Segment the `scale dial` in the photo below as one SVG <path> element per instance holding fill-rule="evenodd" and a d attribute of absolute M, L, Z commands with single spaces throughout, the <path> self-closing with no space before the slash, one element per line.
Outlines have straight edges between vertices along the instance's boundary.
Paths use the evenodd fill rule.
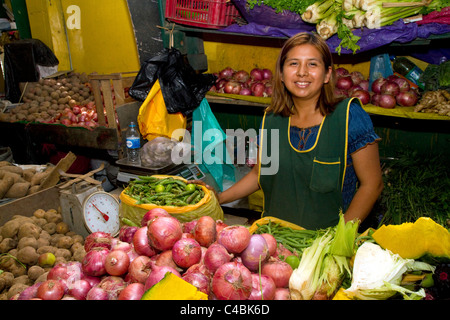
<path fill-rule="evenodd" d="M 118 235 L 120 229 L 119 212 L 119 201 L 112 195 L 103 191 L 99 191 L 91 194 L 84 200 L 83 209 L 83 218 L 87 231 L 91 233 L 100 231 L 108 233 L 114 237 Z"/>

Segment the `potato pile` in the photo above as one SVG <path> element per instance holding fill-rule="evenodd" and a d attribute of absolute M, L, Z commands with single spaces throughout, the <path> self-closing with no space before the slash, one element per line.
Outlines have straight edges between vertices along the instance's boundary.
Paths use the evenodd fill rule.
<path fill-rule="evenodd" d="M 47 280 L 47 275 L 49 270 L 58 263 L 65 263 L 71 261 L 77 261 L 81 262 L 86 253 L 84 247 L 84 237 L 69 230 L 68 225 L 62 221 L 61 213 L 54 209 L 47 210 L 39 209 L 30 217 L 19 215 L 14 216 L 6 223 L 0 227 L 0 300 L 8 300 L 36 282 L 41 282 Z M 45 265 L 39 256 L 51 253 L 55 256 L 55 262 L 51 265 Z"/>
<path fill-rule="evenodd" d="M 21 121 L 49 123 L 53 123 L 55 119 L 67 108 L 72 108 L 76 105 L 82 106 L 86 105 L 90 102 L 92 103 L 94 99 L 89 82 L 88 76 L 84 73 L 69 73 L 66 77 L 46 79 L 41 79 L 37 82 L 27 83 L 22 100 L 23 104 L 11 109 L 9 113 L 0 113 L 0 121 L 10 122 Z"/>
<path fill-rule="evenodd" d="M 7 161 L 0 161 L 0 199 L 7 198 L 17 199 L 34 193 L 40 190 L 40 185 L 51 172 L 54 168 L 54 166 L 49 166 L 43 171 L 37 172 L 35 168 L 24 169 L 18 166 L 16 166 Z"/>

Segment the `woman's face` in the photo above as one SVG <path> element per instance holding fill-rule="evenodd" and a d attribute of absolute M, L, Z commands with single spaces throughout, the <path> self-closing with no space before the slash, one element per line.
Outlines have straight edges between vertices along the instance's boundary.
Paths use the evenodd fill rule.
<path fill-rule="evenodd" d="M 332 70 L 331 67 L 326 69 L 321 55 L 318 49 L 314 46 L 310 44 L 303 44 L 293 48 L 287 53 L 285 62 L 282 69 L 282 80 L 288 90 L 291 94 L 294 101 L 301 101 L 303 102 L 310 101 L 314 104 L 318 99 L 321 93 L 322 86 L 330 80 Z"/>

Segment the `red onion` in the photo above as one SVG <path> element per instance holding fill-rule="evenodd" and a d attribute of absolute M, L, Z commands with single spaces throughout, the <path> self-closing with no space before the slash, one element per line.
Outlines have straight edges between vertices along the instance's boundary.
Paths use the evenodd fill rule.
<path fill-rule="evenodd" d="M 249 73 L 247 71 L 243 70 L 237 70 L 232 77 L 235 80 L 239 82 L 243 83 L 247 82 L 250 77 Z"/>
<path fill-rule="evenodd" d="M 418 97 L 416 93 L 411 90 L 407 91 L 401 91 L 396 97 L 396 101 L 400 106 L 404 106 L 409 107 L 416 105 L 416 104 L 418 101 Z"/>
<path fill-rule="evenodd" d="M 134 259 L 130 264 L 128 272 L 129 280 L 131 282 L 136 282 L 144 284 L 149 275 L 151 271 L 151 259 L 147 256 L 143 256 L 143 255 Z"/>
<path fill-rule="evenodd" d="M 289 283 L 289 279 L 293 271 L 292 267 L 284 261 L 272 259 L 262 265 L 261 273 L 270 277 L 274 280 L 276 287 L 282 288 L 287 287 Z"/>
<path fill-rule="evenodd" d="M 214 274 L 217 269 L 222 265 L 225 263 L 230 262 L 233 256 L 233 255 L 228 252 L 224 246 L 218 243 L 213 243 L 206 251 L 204 258 L 204 264 L 211 273 Z"/>
<path fill-rule="evenodd" d="M 405 92 L 410 90 L 410 88 L 411 88 L 409 83 L 405 78 L 397 77 L 397 78 L 393 80 L 396 84 L 397 83 L 400 89 L 400 92 Z"/>
<path fill-rule="evenodd" d="M 241 92 L 242 86 L 240 82 L 234 80 L 230 80 L 225 84 L 224 89 L 224 93 L 233 94 L 239 94 L 240 90 Z"/>
<path fill-rule="evenodd" d="M 119 235 L 119 240 L 124 242 L 131 243 L 135 232 L 138 230 L 138 227 L 132 226 L 123 226 L 120 228 Z"/>
<path fill-rule="evenodd" d="M 381 93 L 381 87 L 388 81 L 384 78 L 381 77 L 373 81 L 371 88 L 374 93 Z"/>
<path fill-rule="evenodd" d="M 265 89 L 266 89 L 265 85 L 261 82 L 255 82 L 251 87 L 252 95 L 255 96 L 261 97 L 264 96 Z"/>
<path fill-rule="evenodd" d="M 108 300 L 117 300 L 118 297 L 120 292 L 121 291 L 126 287 L 126 283 L 123 278 L 115 276 L 107 276 L 103 278 L 102 278 L 101 282 L 96 286 L 103 289 L 108 293 Z"/>
<path fill-rule="evenodd" d="M 252 95 L 252 93 L 251 89 L 246 87 L 242 87 L 239 93 L 240 95 L 244 95 L 248 96 Z"/>
<path fill-rule="evenodd" d="M 273 256 L 276 252 L 277 248 L 277 242 L 274 236 L 268 233 L 264 233 L 260 235 L 263 236 L 266 241 L 268 248 L 269 256 Z"/>
<path fill-rule="evenodd" d="M 191 221 L 183 223 L 182 228 L 184 233 L 192 233 L 198 220 L 199 219 L 196 219 Z"/>
<path fill-rule="evenodd" d="M 108 249 L 112 248 L 111 247 L 111 242 L 113 238 L 109 233 L 101 232 L 95 232 L 90 234 L 85 238 L 84 247 L 86 252 L 89 252 L 92 248 L 96 247 L 100 247 Z"/>
<path fill-rule="evenodd" d="M 381 94 L 377 93 L 374 93 L 371 98 L 371 104 L 378 106 L 379 106 L 379 102 L 381 97 Z"/>
<path fill-rule="evenodd" d="M 390 94 L 394 96 L 395 96 L 400 92 L 400 88 L 398 84 L 396 82 L 390 81 L 388 81 L 384 83 L 381 88 L 381 93 L 384 94 Z"/>
<path fill-rule="evenodd" d="M 43 282 L 38 282 L 24 289 L 19 295 L 17 299 L 18 300 L 30 300 L 34 298 L 36 298 L 38 289 L 42 283 Z"/>
<path fill-rule="evenodd" d="M 202 252 L 200 244 L 194 239 L 190 238 L 185 238 L 177 241 L 174 245 L 172 249 L 172 259 L 179 267 L 184 268 L 188 268 L 191 266 L 200 262 L 202 256 Z"/>
<path fill-rule="evenodd" d="M 221 231 L 217 237 L 217 242 L 225 247 L 229 253 L 241 253 L 247 246 L 250 240 L 251 235 L 249 231 L 246 227 L 238 225 L 230 226 L 225 228 Z"/>
<path fill-rule="evenodd" d="M 248 300 L 273 300 L 275 296 L 276 286 L 272 278 L 266 275 L 261 275 L 252 273 L 252 290 Z"/>
<path fill-rule="evenodd" d="M 346 68 L 340 67 L 335 70 L 335 71 L 338 77 L 342 76 L 349 75 L 349 71 Z"/>
<path fill-rule="evenodd" d="M 235 70 L 230 67 L 227 67 L 225 68 L 219 72 L 219 78 L 224 79 L 230 79 L 232 78 L 234 73 L 235 73 Z"/>
<path fill-rule="evenodd" d="M 171 216 L 165 209 L 161 208 L 158 207 L 150 210 L 145 213 L 141 220 L 141 227 L 147 226 L 148 222 L 149 221 L 158 216 L 164 216 L 169 217 Z"/>
<path fill-rule="evenodd" d="M 290 300 L 290 292 L 288 288 L 276 288 L 275 293 L 274 300 Z"/>
<path fill-rule="evenodd" d="M 90 285 L 92 287 L 96 286 L 101 280 L 99 277 L 91 276 L 87 275 L 83 273 L 80 280 L 86 280 Z"/>
<path fill-rule="evenodd" d="M 224 93 L 224 90 L 225 84 L 229 81 L 225 79 L 222 79 L 218 81 L 215 86 L 216 86 L 216 88 L 217 92 L 222 93 Z"/>
<path fill-rule="evenodd" d="M 381 94 L 379 100 L 379 106 L 383 108 L 387 108 L 390 109 L 395 108 L 396 104 L 396 99 L 393 95 L 389 94 Z"/>
<path fill-rule="evenodd" d="M 362 73 L 358 71 L 352 71 L 350 74 L 352 80 L 354 85 L 361 83 L 364 79 L 364 77 Z"/>
<path fill-rule="evenodd" d="M 262 68 L 263 79 L 267 80 L 271 80 L 273 76 L 273 74 L 271 70 L 266 68 L 264 68 L 263 70 Z"/>
<path fill-rule="evenodd" d="M 193 285 L 200 291 L 208 295 L 210 292 L 210 278 L 203 273 L 199 272 L 189 272 L 191 273 L 187 273 L 183 274 L 182 279 Z"/>
<path fill-rule="evenodd" d="M 127 285 L 120 293 L 117 300 L 140 300 L 145 292 L 144 288 L 144 284 L 140 283 L 134 283 Z"/>
<path fill-rule="evenodd" d="M 156 250 L 150 245 L 148 235 L 148 227 L 146 226 L 138 229 L 135 233 L 133 237 L 133 242 L 134 250 L 140 255 L 145 255 L 149 257 L 153 256 L 156 254 Z"/>
<path fill-rule="evenodd" d="M 253 68 L 250 72 L 250 77 L 255 81 L 260 81 L 264 79 L 263 73 L 261 69 L 259 68 Z"/>
<path fill-rule="evenodd" d="M 106 260 L 106 256 L 107 256 L 110 250 L 100 247 L 96 247 L 87 252 L 82 261 L 82 271 L 86 274 L 92 276 L 101 276 L 106 274 L 105 264 Z"/>
<path fill-rule="evenodd" d="M 364 105 L 368 104 L 369 103 L 371 99 L 370 94 L 369 92 L 361 89 L 362 90 L 356 90 L 352 92 L 351 96 L 360 99 L 361 103 Z"/>
<path fill-rule="evenodd" d="M 111 251 L 118 250 L 125 252 L 127 252 L 132 249 L 133 249 L 133 247 L 132 243 L 130 243 L 118 240 L 119 241 L 115 241 L 111 248 Z"/>
<path fill-rule="evenodd" d="M 362 80 L 358 85 L 364 90 L 369 91 L 369 81 L 367 80 Z"/>
<path fill-rule="evenodd" d="M 243 263 L 249 270 L 254 271 L 258 271 L 260 263 L 262 265 L 269 256 L 268 246 L 263 236 L 259 234 L 252 234 L 248 246 L 244 249 L 240 255 Z"/>
<path fill-rule="evenodd" d="M 170 272 L 181 278 L 181 274 L 175 269 L 167 266 L 160 266 L 152 265 L 152 269 L 145 283 L 144 290 L 146 291 L 161 280 L 162 279 L 163 279 L 167 272 Z"/>
<path fill-rule="evenodd" d="M 89 291 L 86 297 L 86 300 L 109 300 L 109 296 L 107 292 L 102 288 L 98 287 L 92 287 Z"/>
<path fill-rule="evenodd" d="M 335 88 L 334 91 L 335 96 L 339 98 L 347 98 L 348 96 L 348 91 L 346 90 L 341 89 L 337 88 Z"/>
<path fill-rule="evenodd" d="M 220 219 L 215 221 L 216 225 L 216 235 L 218 235 L 224 228 L 228 226 L 228 225 L 221 220 Z"/>
<path fill-rule="evenodd" d="M 218 268 L 213 277 L 211 285 L 212 291 L 217 299 L 222 300 L 245 300 L 249 298 L 252 290 L 252 278 L 251 273 L 243 264 L 236 262 L 228 262 Z"/>
<path fill-rule="evenodd" d="M 212 217 L 208 216 L 201 216 L 198 220 L 196 225 L 193 231 L 194 239 L 202 246 L 207 247 L 213 243 L 216 239 L 216 225 L 215 221 Z"/>
<path fill-rule="evenodd" d="M 212 274 L 209 270 L 204 264 L 199 263 L 192 266 L 185 271 L 184 275 L 191 273 L 198 273 L 196 272 L 202 273 L 209 278 L 213 277 L 212 276 Z"/>
<path fill-rule="evenodd" d="M 153 219 L 148 223 L 148 228 L 147 232 L 148 240 L 150 245 L 158 250 L 162 251 L 171 249 L 177 240 L 181 239 L 182 231 L 181 223 L 175 218 L 171 217 L 164 217 L 160 216 Z"/>
<path fill-rule="evenodd" d="M 47 280 L 59 280 L 64 287 L 66 292 L 74 282 L 82 278 L 83 274 L 82 269 L 82 264 L 77 261 L 72 261 L 67 263 L 60 263 L 53 267 L 49 272 L 47 276 Z"/>
<path fill-rule="evenodd" d="M 285 247 L 284 246 L 282 243 L 277 243 L 277 249 L 275 254 L 274 257 L 275 258 L 279 259 L 280 256 L 285 257 L 290 256 L 288 255 L 293 255 L 293 253 Z"/>
<path fill-rule="evenodd" d="M 173 254 L 171 249 L 162 252 L 159 254 L 153 257 L 152 258 L 151 260 L 158 266 L 167 266 L 177 269 L 179 268 L 173 259 Z"/>
<path fill-rule="evenodd" d="M 107 256 L 106 255 L 105 268 L 107 273 L 112 276 L 120 276 L 125 274 L 128 270 L 130 264 L 130 260 L 128 255 L 126 252 L 119 250 L 114 250 L 110 252 L 109 252 Z"/>
<path fill-rule="evenodd" d="M 189 233 L 183 232 L 181 238 L 182 239 L 184 239 L 189 238 L 194 239 L 194 235 L 191 233 Z"/>
<path fill-rule="evenodd" d="M 342 76 L 337 79 L 336 86 L 339 89 L 348 90 L 354 85 L 352 80 L 351 76 Z"/>
<path fill-rule="evenodd" d="M 86 299 L 88 293 L 92 287 L 90 283 L 86 280 L 81 279 L 73 283 L 72 287 L 68 290 L 69 295 L 73 296 L 76 300 L 86 300 Z M 100 278 L 99 281 L 100 283 Z"/>
<path fill-rule="evenodd" d="M 59 300 L 63 297 L 65 292 L 64 287 L 59 280 L 46 280 L 39 286 L 36 293 L 36 297 L 41 299 L 44 300 Z"/>

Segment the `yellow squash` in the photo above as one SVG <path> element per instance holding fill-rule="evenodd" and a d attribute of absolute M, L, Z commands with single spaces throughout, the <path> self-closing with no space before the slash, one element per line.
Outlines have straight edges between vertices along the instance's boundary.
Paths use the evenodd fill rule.
<path fill-rule="evenodd" d="M 448 230 L 430 218 L 425 217 L 421 217 L 413 223 L 408 222 L 398 225 L 383 225 L 372 234 L 373 239 L 382 247 L 389 250 L 395 254 L 399 254 L 402 258 L 409 259 L 417 259 L 427 254 L 436 257 L 446 257 L 450 258 L 450 234 Z"/>
<path fill-rule="evenodd" d="M 200 291 L 193 285 L 184 280 L 170 272 L 168 272 L 161 280 L 144 293 L 141 300 L 208 300 L 208 296 L 204 293 Z"/>

